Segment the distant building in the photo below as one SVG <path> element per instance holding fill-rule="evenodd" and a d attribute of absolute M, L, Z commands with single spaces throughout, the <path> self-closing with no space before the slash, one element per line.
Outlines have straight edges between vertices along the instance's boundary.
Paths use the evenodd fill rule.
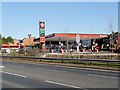
<path fill-rule="evenodd" d="M 14 39 L 13 42 L 15 44 L 19 44 L 19 40 L 18 39 Z"/>
<path fill-rule="evenodd" d="M 32 37 L 30 38 L 26 38 L 22 40 L 20 40 L 14 39 L 13 42 L 15 43 L 11 44 L 13 43 L 2 44 L 1 49 L 3 51 L 5 52 L 3 53 L 10 53 L 19 52 L 20 49 L 28 46 L 34 46 L 35 42 L 33 41 L 35 38 L 36 37 Z"/>
<path fill-rule="evenodd" d="M 12 53 L 20 51 L 19 50 L 19 45 L 18 44 L 14 44 L 11 43 L 7 44 L 2 44 L 1 49 L 3 53 Z"/>
<path fill-rule="evenodd" d="M 34 45 L 36 43 L 34 41 L 35 37 L 30 37 L 32 38 L 24 38 L 22 41 L 22 46 L 26 47 L 27 46 Z"/>

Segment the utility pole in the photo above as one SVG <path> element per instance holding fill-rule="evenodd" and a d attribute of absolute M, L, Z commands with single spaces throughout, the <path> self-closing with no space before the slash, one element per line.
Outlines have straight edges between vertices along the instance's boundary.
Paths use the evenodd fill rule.
<path fill-rule="evenodd" d="M 59 52 L 61 48 L 61 38 L 59 38 Z"/>

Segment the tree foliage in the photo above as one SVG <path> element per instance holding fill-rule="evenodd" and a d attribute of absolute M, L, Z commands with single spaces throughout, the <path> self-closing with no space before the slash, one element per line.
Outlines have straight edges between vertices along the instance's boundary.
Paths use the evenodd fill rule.
<path fill-rule="evenodd" d="M 13 38 L 10 36 L 6 37 L 7 38 L 3 37 L 2 39 L 2 44 L 13 43 Z"/>
<path fill-rule="evenodd" d="M 12 43 L 13 43 L 13 38 L 10 36 L 9 36 L 6 38 L 7 42 Z"/>

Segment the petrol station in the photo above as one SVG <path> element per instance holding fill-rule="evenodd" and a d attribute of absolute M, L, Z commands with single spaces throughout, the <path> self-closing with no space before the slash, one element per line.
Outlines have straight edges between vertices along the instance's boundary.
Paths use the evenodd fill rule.
<path fill-rule="evenodd" d="M 39 22 L 39 38 L 34 39 L 34 42 L 37 43 L 33 46 L 36 48 L 42 49 L 41 50 L 41 52 L 61 52 L 61 53 L 70 51 L 77 52 L 82 52 L 87 50 L 88 52 L 91 48 L 92 50 L 92 46 L 94 45 L 98 45 L 96 46 L 101 47 L 102 45 L 102 43 L 100 42 L 106 41 L 104 40 L 109 38 L 108 35 L 109 34 L 87 34 L 71 33 L 54 33 L 47 35 L 45 35 L 45 22 Z"/>

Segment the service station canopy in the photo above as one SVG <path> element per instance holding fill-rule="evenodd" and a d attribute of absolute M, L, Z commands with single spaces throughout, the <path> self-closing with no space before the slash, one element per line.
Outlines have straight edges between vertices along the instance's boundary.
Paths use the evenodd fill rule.
<path fill-rule="evenodd" d="M 78 34 L 68 33 L 52 33 L 54 34 L 50 34 L 46 36 L 45 35 L 46 41 L 66 41 L 75 42 L 76 40 L 76 35 Z M 80 40 L 87 40 L 94 39 L 105 38 L 109 36 L 106 34 L 79 34 L 80 36 Z M 33 40 L 36 41 L 40 39 L 38 38 L 36 39 Z"/>

